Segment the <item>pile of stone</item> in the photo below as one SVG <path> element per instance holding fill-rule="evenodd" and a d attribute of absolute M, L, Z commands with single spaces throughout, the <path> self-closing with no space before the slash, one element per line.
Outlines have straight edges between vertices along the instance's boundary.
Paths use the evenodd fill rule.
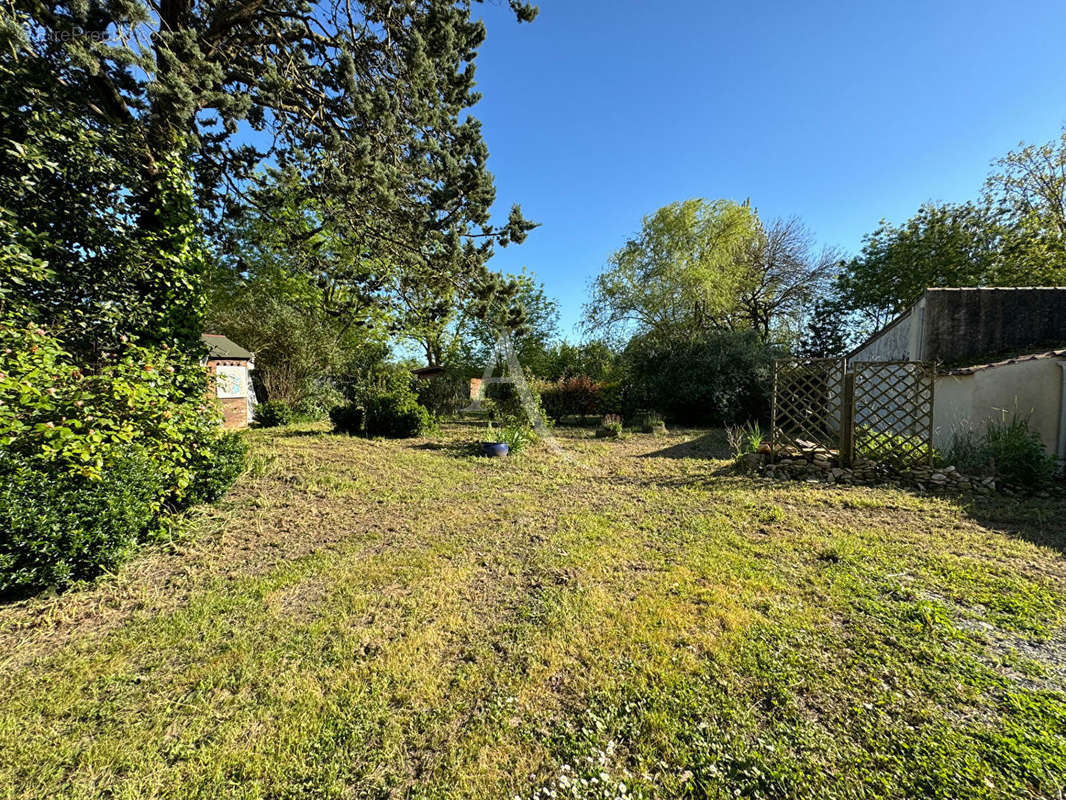
<path fill-rule="evenodd" d="M 938 467 L 918 466 L 905 469 L 897 469 L 888 464 L 857 457 L 851 466 L 842 466 L 836 453 L 814 446 L 800 450 L 778 452 L 776 456 L 765 445 L 761 451 L 741 457 L 738 464 L 742 471 L 760 474 L 771 479 L 847 485 L 887 485 L 897 487 L 912 487 L 922 490 L 967 491 L 988 494 L 997 489 L 995 478 L 963 475 L 953 466 Z"/>

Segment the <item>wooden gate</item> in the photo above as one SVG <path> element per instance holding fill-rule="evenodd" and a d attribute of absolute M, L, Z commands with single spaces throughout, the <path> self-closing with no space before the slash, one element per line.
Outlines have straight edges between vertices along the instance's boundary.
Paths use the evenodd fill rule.
<path fill-rule="evenodd" d="M 935 366 L 926 362 L 855 362 L 849 366 L 844 359 L 780 359 L 775 362 L 772 400 L 771 443 L 774 455 L 822 456 L 850 466 L 858 456 L 902 469 L 932 462 L 933 405 L 935 378 Z"/>
<path fill-rule="evenodd" d="M 810 455 L 819 451 L 834 451 L 838 449 L 845 418 L 844 403 L 845 361 L 841 359 L 777 359 L 774 370 L 771 430 L 771 441 L 774 452 L 794 451 L 800 454 Z"/>
<path fill-rule="evenodd" d="M 933 417 L 935 368 L 930 362 L 856 362 L 852 366 L 854 376 L 853 411 L 853 451 L 856 456 L 888 464 L 900 469 L 933 463 Z"/>

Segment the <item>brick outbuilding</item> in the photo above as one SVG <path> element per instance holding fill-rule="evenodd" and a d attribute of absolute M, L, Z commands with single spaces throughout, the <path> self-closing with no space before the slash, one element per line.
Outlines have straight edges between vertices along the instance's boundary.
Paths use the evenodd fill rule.
<path fill-rule="evenodd" d="M 254 354 L 236 344 L 223 335 L 215 334 L 203 334 L 202 339 L 207 348 L 207 354 L 203 360 L 208 376 L 209 394 L 217 397 L 222 408 L 225 427 L 231 429 L 247 427 L 252 420 L 255 403 L 255 397 L 251 379 L 251 371 L 254 367 Z"/>

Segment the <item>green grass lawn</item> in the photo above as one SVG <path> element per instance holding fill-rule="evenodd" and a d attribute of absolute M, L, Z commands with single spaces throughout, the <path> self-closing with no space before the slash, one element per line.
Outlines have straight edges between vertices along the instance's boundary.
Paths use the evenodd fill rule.
<path fill-rule="evenodd" d="M 184 521 L 174 545 L 147 550 L 118 574 L 68 594 L 0 607 L 0 798 L 781 797 L 1059 797 L 1066 787 L 1066 503 L 1061 499 L 944 499 L 891 490 L 757 482 L 727 474 L 720 434 L 692 432 L 597 441 L 585 430 L 561 430 L 562 454 L 542 446 L 508 461 L 473 458 L 463 444 L 478 438 L 472 427 L 452 426 L 428 441 L 363 441 L 302 428 L 255 432 L 253 468 L 219 506 L 201 509 Z"/>

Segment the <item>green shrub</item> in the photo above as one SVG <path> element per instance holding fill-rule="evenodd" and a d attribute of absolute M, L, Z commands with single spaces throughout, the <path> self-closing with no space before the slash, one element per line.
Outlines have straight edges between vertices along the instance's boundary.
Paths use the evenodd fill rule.
<path fill-rule="evenodd" d="M 288 403 L 282 400 L 260 402 L 256 407 L 254 413 L 255 420 L 261 427 L 270 428 L 288 425 L 295 421 L 296 413 Z"/>
<path fill-rule="evenodd" d="M 149 538 L 158 528 L 166 490 L 166 476 L 156 471 L 149 455 L 143 448 L 131 447 L 112 461 L 111 469 L 116 477 L 99 480 L 20 458 L 4 457 L 0 463 L 0 527 L 5 533 L 0 539 L 0 596 L 18 596 L 42 586 L 66 587 L 74 581 L 89 578 L 122 562 L 137 544 Z"/>
<path fill-rule="evenodd" d="M 568 413 L 566 401 L 559 382 L 547 381 L 540 381 L 537 386 L 541 399 L 541 405 L 547 418 L 557 422 L 563 418 Z"/>
<path fill-rule="evenodd" d="M 364 433 L 366 415 L 363 407 L 354 403 L 349 403 L 337 406 L 330 410 L 329 416 L 335 432 L 351 435 L 356 435 Z"/>
<path fill-rule="evenodd" d="M 436 418 L 446 418 L 454 416 L 470 403 L 470 383 L 468 378 L 446 372 L 433 378 L 418 380 L 415 387 L 418 402 Z"/>
<path fill-rule="evenodd" d="M 331 409 L 344 403 L 345 399 L 343 394 L 335 388 L 327 383 L 323 383 L 316 386 L 292 406 L 293 421 L 317 421 L 327 418 Z"/>
<path fill-rule="evenodd" d="M 951 444 L 944 457 L 944 463 L 956 466 L 962 472 L 968 475 L 991 475 L 993 471 L 989 455 L 986 449 L 984 437 L 968 425 L 954 432 Z"/>
<path fill-rule="evenodd" d="M 619 415 L 623 415 L 625 407 L 624 386 L 620 381 L 610 381 L 598 384 L 597 393 L 598 409 L 600 413 Z"/>
<path fill-rule="evenodd" d="M 621 434 L 623 430 L 623 423 L 621 418 L 616 415 L 606 415 L 596 431 L 596 438 L 618 438 Z"/>
<path fill-rule="evenodd" d="M 629 420 L 640 409 L 657 409 L 670 421 L 687 424 L 723 426 L 742 423 L 751 419 L 766 420 L 769 416 L 774 352 L 750 332 L 714 332 L 697 335 L 661 336 L 646 334 L 634 337 L 627 346 L 622 359 L 624 381 L 618 399 L 621 413 Z M 602 413 L 615 413 L 604 403 Z"/>
<path fill-rule="evenodd" d="M 661 415 L 653 411 L 644 411 L 637 414 L 636 419 L 636 423 L 640 428 L 643 433 L 658 434 L 666 433 L 666 427 Z"/>
<path fill-rule="evenodd" d="M 0 529 L 8 533 L 0 555 L 0 585 L 18 593 L 40 585 L 61 585 L 114 565 L 132 545 L 150 535 L 164 512 L 218 497 L 240 469 L 243 446 L 236 439 L 223 437 L 218 409 L 204 400 L 205 373 L 194 357 L 178 355 L 164 347 L 151 349 L 124 342 L 117 352 L 104 353 L 95 367 L 77 363 L 46 330 L 32 325 L 24 327 L 0 321 L 0 450 L 3 456 L 3 505 Z"/>
<path fill-rule="evenodd" d="M 536 424 L 538 417 L 544 417 L 544 412 L 541 406 L 541 398 L 533 380 L 527 380 L 528 396 L 524 399 L 517 383 L 510 381 L 490 382 L 484 386 L 484 396 L 489 402 L 483 405 L 488 409 L 490 418 L 508 422 L 516 421 L 530 425 Z"/>
<path fill-rule="evenodd" d="M 516 454 L 522 452 L 525 448 L 537 440 L 536 434 L 530 426 L 519 422 L 513 422 L 504 428 L 496 441 L 501 441 L 507 444 L 511 454 Z"/>
<path fill-rule="evenodd" d="M 1008 419 L 1005 414 L 1001 419 L 990 421 L 983 435 L 976 438 L 971 430 L 956 436 L 948 457 L 960 470 L 977 474 L 990 473 L 1013 485 L 1027 487 L 1043 485 L 1053 477 L 1056 467 L 1054 457 L 1048 454 L 1038 434 L 1030 429 L 1028 416 L 1014 414 Z"/>
<path fill-rule="evenodd" d="M 195 477 L 191 484 L 183 505 L 187 506 L 199 503 L 212 503 L 221 498 L 244 469 L 248 451 L 247 443 L 239 433 L 229 431 L 200 450 L 198 461 L 195 465 Z"/>
<path fill-rule="evenodd" d="M 395 438 L 408 438 L 422 435 L 430 426 L 430 416 L 427 410 L 417 402 L 413 394 L 401 392 L 386 392 L 370 398 L 366 406 L 365 430 L 368 435 Z"/>

